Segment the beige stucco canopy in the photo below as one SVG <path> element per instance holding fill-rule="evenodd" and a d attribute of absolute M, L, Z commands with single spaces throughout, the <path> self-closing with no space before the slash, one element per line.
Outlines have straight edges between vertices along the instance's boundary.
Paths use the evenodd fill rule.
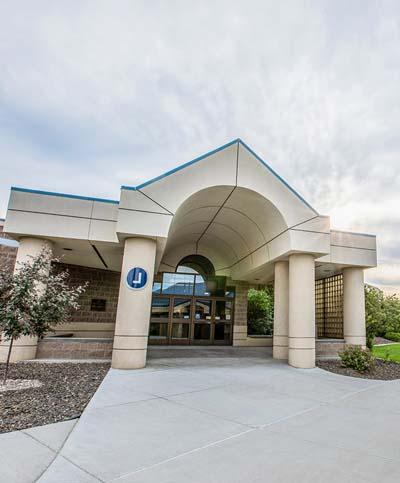
<path fill-rule="evenodd" d="M 313 253 L 317 260 L 317 275 L 333 273 L 348 265 L 366 268 L 376 266 L 376 241 L 374 236 L 331 230 L 329 217 L 320 215 L 241 140 L 236 140 L 185 164 L 155 179 L 136 187 L 122 186 L 120 201 L 106 200 L 12 187 L 4 231 L 17 238 L 25 236 L 43 237 L 52 241 L 57 255 L 62 255 L 66 263 L 79 264 L 99 268 L 121 270 L 124 239 L 134 235 L 154 238 L 157 242 L 157 269 L 172 269 L 184 255 L 196 253 L 207 256 L 213 263 L 218 273 L 240 280 L 264 282 L 273 279 L 273 262 L 296 252 Z"/>
<path fill-rule="evenodd" d="M 376 266 L 376 238 L 371 235 L 331 230 L 329 217 L 321 215 L 292 188 L 239 138 L 137 187 L 122 186 L 119 200 L 108 200 L 12 187 L 4 230 L 10 235 L 21 242 L 20 257 L 39 250 L 38 239 L 51 246 L 55 255 L 66 263 L 122 272 L 114 341 L 113 366 L 123 368 L 144 367 L 146 356 L 152 279 L 155 273 L 174 271 L 182 257 L 198 254 L 208 258 L 215 268 L 215 273 L 237 281 L 260 284 L 274 280 L 275 296 L 274 357 L 287 358 L 295 367 L 313 367 L 315 360 L 315 280 L 343 272 L 344 286 L 344 338 L 347 343 L 365 344 L 363 269 Z M 127 288 L 125 280 L 128 270 L 136 266 L 142 267 L 149 273 L 149 284 L 143 291 L 133 293 Z M 238 345 L 247 338 L 247 327 L 234 326 L 233 344 Z"/>

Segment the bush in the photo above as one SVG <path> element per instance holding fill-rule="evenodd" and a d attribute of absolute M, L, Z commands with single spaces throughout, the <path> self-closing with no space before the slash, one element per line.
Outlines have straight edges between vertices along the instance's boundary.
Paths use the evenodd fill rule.
<path fill-rule="evenodd" d="M 385 336 L 386 333 L 391 332 L 400 333 L 400 300 L 398 296 L 394 295 L 385 295 L 380 289 L 366 284 L 365 289 L 366 325 L 366 328 L 368 347 L 372 346 L 374 337 L 377 336 Z"/>
<path fill-rule="evenodd" d="M 273 333 L 273 321 L 268 319 L 269 318 L 260 318 L 254 321 L 249 321 L 248 326 L 248 333 L 251 335 L 272 335 Z"/>
<path fill-rule="evenodd" d="M 375 335 L 373 332 L 369 332 L 367 329 L 366 334 L 366 345 L 369 350 L 372 350 L 373 348 L 374 343 L 375 339 Z"/>
<path fill-rule="evenodd" d="M 400 333 L 398 332 L 386 332 L 385 337 L 386 339 L 397 342 L 400 342 Z"/>
<path fill-rule="evenodd" d="M 373 367 L 374 363 L 374 358 L 369 350 L 362 349 L 360 346 L 349 346 L 339 353 L 343 366 L 362 372 L 369 371 Z"/>
<path fill-rule="evenodd" d="M 247 315 L 248 323 L 248 335 L 272 335 L 273 331 L 273 321 L 274 315 L 273 311 L 274 307 L 273 288 L 272 286 L 267 286 L 262 290 L 250 289 L 248 292 L 248 311 Z"/>

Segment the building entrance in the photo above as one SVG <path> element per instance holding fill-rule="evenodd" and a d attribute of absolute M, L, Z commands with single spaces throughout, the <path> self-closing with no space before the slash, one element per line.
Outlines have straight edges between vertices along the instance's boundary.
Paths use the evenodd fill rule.
<path fill-rule="evenodd" d="M 232 345 L 232 339 L 234 315 L 234 288 L 226 286 L 226 277 L 216 276 L 212 265 L 208 260 L 197 255 L 193 255 L 182 260 L 174 273 L 165 272 L 159 275 L 153 285 L 153 293 L 149 334 L 149 344 L 160 344 L 187 345 L 191 344 L 204 345 Z"/>
<path fill-rule="evenodd" d="M 164 344 L 179 345 L 183 344 L 210 345 L 232 345 L 233 312 L 233 298 L 217 297 L 194 297 L 172 296 L 157 296 L 153 297 L 149 336 L 149 344 Z"/>

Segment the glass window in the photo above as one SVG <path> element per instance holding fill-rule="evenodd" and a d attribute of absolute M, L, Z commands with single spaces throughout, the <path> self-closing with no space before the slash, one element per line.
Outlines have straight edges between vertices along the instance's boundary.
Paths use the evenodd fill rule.
<path fill-rule="evenodd" d="M 202 296 L 208 296 L 211 294 L 210 293 L 207 288 L 207 284 L 204 278 L 200 275 L 196 275 L 195 280 L 195 295 Z"/>
<path fill-rule="evenodd" d="M 172 338 L 179 339 L 183 338 L 185 339 L 189 338 L 189 330 L 190 324 L 186 323 L 173 323 L 172 328 Z"/>
<path fill-rule="evenodd" d="M 231 320 L 232 310 L 232 301 L 218 300 L 216 302 L 215 318 L 216 322 L 218 320 L 225 320 L 229 321 Z"/>
<path fill-rule="evenodd" d="M 206 323 L 201 323 L 199 324 L 195 324 L 194 329 L 194 339 L 197 340 L 209 340 L 211 332 L 210 328 L 210 324 Z"/>
<path fill-rule="evenodd" d="M 161 292 L 161 286 L 162 286 L 161 282 L 154 282 L 153 285 L 152 292 L 158 294 L 162 293 Z"/>
<path fill-rule="evenodd" d="M 195 305 L 195 314 L 194 316 L 195 320 L 211 320 L 211 313 L 212 301 L 207 299 L 201 300 L 203 299 L 197 299 Z"/>
<path fill-rule="evenodd" d="M 197 274 L 198 272 L 198 271 L 191 267 L 189 267 L 184 265 L 180 265 L 176 268 L 176 272 L 182 273 Z"/>
<path fill-rule="evenodd" d="M 231 324 L 225 323 L 223 322 L 219 322 L 215 324 L 215 330 L 214 339 L 220 341 L 226 341 L 224 342 L 228 343 L 230 342 L 231 330 Z"/>
<path fill-rule="evenodd" d="M 189 299 L 179 298 L 175 298 L 174 300 L 173 313 L 173 318 L 188 319 L 190 319 L 190 312 L 191 300 Z"/>
<path fill-rule="evenodd" d="M 150 325 L 149 336 L 152 338 L 165 338 L 167 337 L 168 323 L 151 322 Z"/>
<path fill-rule="evenodd" d="M 216 276 L 211 276 L 206 279 L 200 276 L 196 276 L 196 287 L 197 285 L 197 278 L 199 285 L 197 295 L 216 296 L 224 297 L 226 289 L 226 277 Z M 201 294 L 201 288 L 204 291 Z"/>
<path fill-rule="evenodd" d="M 162 293 L 166 294 L 189 295 L 193 295 L 194 285 L 194 275 L 187 274 L 171 273 L 163 273 Z"/>
<path fill-rule="evenodd" d="M 151 319 L 168 319 L 169 315 L 169 313 L 170 299 L 168 298 L 154 297 L 152 301 L 151 315 Z"/>
<path fill-rule="evenodd" d="M 227 287 L 226 288 L 225 297 L 234 298 L 235 296 L 235 287 L 229 287 L 231 286 Z"/>

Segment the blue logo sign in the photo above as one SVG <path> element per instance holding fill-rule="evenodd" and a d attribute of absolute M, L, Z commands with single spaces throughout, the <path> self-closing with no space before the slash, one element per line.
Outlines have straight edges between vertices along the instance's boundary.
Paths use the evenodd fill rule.
<path fill-rule="evenodd" d="M 144 269 L 139 267 L 135 267 L 135 268 L 129 270 L 126 281 L 129 288 L 134 289 L 143 289 L 147 282 L 147 273 Z"/>

